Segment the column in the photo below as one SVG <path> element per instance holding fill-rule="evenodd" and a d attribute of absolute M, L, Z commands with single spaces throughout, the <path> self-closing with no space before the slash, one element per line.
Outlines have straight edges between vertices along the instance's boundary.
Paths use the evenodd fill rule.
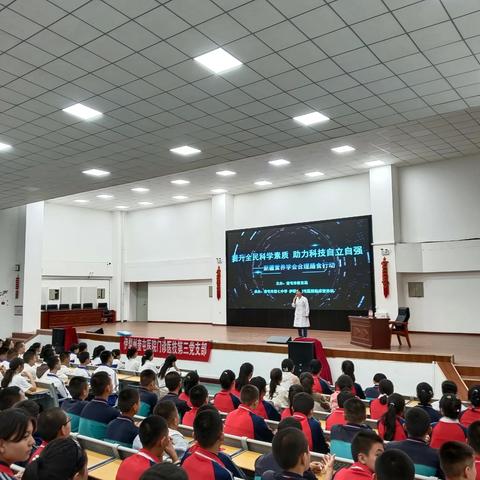
<path fill-rule="evenodd" d="M 126 320 L 124 306 L 124 287 L 123 275 L 124 259 L 124 232 L 125 212 L 116 211 L 112 213 L 113 217 L 112 259 L 112 276 L 110 284 L 110 303 L 109 308 L 115 310 L 117 321 Z"/>

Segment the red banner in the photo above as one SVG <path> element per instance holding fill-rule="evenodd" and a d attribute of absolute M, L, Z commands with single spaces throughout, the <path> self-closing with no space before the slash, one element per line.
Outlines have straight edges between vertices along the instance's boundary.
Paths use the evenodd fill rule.
<path fill-rule="evenodd" d="M 129 348 L 133 347 L 137 348 L 138 354 L 143 355 L 145 351 L 151 349 L 156 357 L 165 357 L 173 353 L 179 360 L 187 360 L 205 362 L 209 362 L 212 346 L 212 342 L 208 341 L 170 339 L 162 338 L 152 338 L 127 336 L 129 337 L 121 337 L 120 342 L 120 347 L 121 353 L 125 354 Z"/>

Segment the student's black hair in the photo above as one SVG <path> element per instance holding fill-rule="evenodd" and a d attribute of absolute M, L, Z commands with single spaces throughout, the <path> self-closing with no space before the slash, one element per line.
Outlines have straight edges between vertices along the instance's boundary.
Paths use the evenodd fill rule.
<path fill-rule="evenodd" d="M 189 395 L 190 390 L 194 387 L 199 384 L 200 378 L 197 372 L 198 371 L 189 371 L 185 377 L 183 379 L 183 390 L 187 396 L 188 395 Z"/>
<path fill-rule="evenodd" d="M 240 366 L 239 373 L 235 381 L 235 387 L 237 391 L 241 391 L 242 388 L 249 383 L 249 379 L 253 374 L 254 368 L 252 364 L 247 362 L 245 362 Z"/>
<path fill-rule="evenodd" d="M 415 468 L 412 461 L 403 451 L 396 449 L 389 449 L 377 458 L 375 464 L 375 476 L 376 480 L 414 480 L 415 476 Z"/>
<path fill-rule="evenodd" d="M 77 474 L 85 469 L 87 462 L 87 454 L 74 438 L 58 438 L 48 443 L 38 458 L 34 461 L 28 464 L 22 477 L 23 480 L 72 480 Z"/>
<path fill-rule="evenodd" d="M 403 413 L 405 406 L 405 399 L 399 393 L 394 393 L 388 397 L 388 409 L 386 413 L 382 416 L 380 421 L 382 421 L 385 427 L 384 440 L 388 441 L 392 441 L 394 437 L 397 425 L 397 416 Z"/>
<path fill-rule="evenodd" d="M 271 370 L 270 374 L 269 393 L 268 395 L 270 399 L 272 399 L 276 391 L 277 387 L 281 384 L 282 378 L 282 370 L 278 368 L 275 368 Z"/>
<path fill-rule="evenodd" d="M 102 364 L 107 364 L 110 358 L 113 357 L 112 352 L 108 350 L 103 350 L 100 354 L 100 356 L 99 357 Z"/>
<path fill-rule="evenodd" d="M 359 398 L 355 397 L 347 400 L 344 404 L 344 414 L 345 418 L 348 423 L 359 424 L 365 423 L 366 417 L 366 405 Z"/>
<path fill-rule="evenodd" d="M 230 390 L 232 387 L 235 381 L 235 375 L 233 371 L 227 369 L 222 372 L 219 378 L 220 385 L 223 390 Z"/>
<path fill-rule="evenodd" d="M 172 401 L 168 400 L 164 400 L 159 402 L 153 409 L 153 415 L 157 415 L 165 419 L 168 423 L 174 419 L 174 417 L 178 415 L 178 412 L 176 406 Z"/>
<path fill-rule="evenodd" d="M 345 402 L 350 399 L 355 397 L 355 396 L 351 391 L 343 390 L 342 392 L 341 390 L 337 397 L 337 403 L 339 408 L 344 408 Z"/>
<path fill-rule="evenodd" d="M 314 402 L 313 397 L 309 394 L 305 392 L 301 392 L 296 395 L 293 399 L 293 403 L 292 408 L 294 412 L 298 412 L 308 416 L 314 408 Z"/>
<path fill-rule="evenodd" d="M 99 396 L 103 395 L 108 386 L 110 385 L 111 381 L 110 377 L 107 372 L 101 371 L 93 374 L 90 380 L 90 387 L 92 392 L 94 396 Z"/>
<path fill-rule="evenodd" d="M 81 351 L 86 351 L 88 348 L 88 346 L 86 342 L 80 342 L 78 345 L 79 353 L 83 352 Z"/>
<path fill-rule="evenodd" d="M 14 405 L 14 409 L 15 408 L 22 410 L 33 419 L 37 420 L 38 417 L 41 411 L 41 407 L 40 406 L 36 401 L 27 399 L 19 402 Z"/>
<path fill-rule="evenodd" d="M 210 448 L 217 442 L 223 431 L 223 423 L 219 412 L 213 409 L 205 409 L 198 412 L 193 423 L 193 428 L 194 438 L 202 448 Z"/>
<path fill-rule="evenodd" d="M 132 409 L 134 405 L 140 402 L 140 399 L 138 390 L 133 388 L 125 388 L 120 391 L 118 398 L 118 409 L 123 413 L 127 413 Z"/>
<path fill-rule="evenodd" d="M 340 391 L 346 390 L 351 391 L 353 387 L 353 383 L 352 379 L 348 375 L 342 374 L 337 379 L 335 383 L 335 387 Z"/>
<path fill-rule="evenodd" d="M 379 381 L 378 387 L 380 395 L 379 396 L 379 400 L 380 404 L 385 405 L 387 404 L 388 398 L 394 391 L 394 386 L 392 382 L 387 379 L 383 379 Z"/>
<path fill-rule="evenodd" d="M 372 430 L 362 429 L 353 437 L 351 445 L 351 450 L 353 461 L 357 463 L 359 454 L 368 455 L 370 451 L 374 444 L 379 444 L 383 445 L 383 440 L 376 432 Z"/>
<path fill-rule="evenodd" d="M 304 433 L 296 428 L 286 428 L 277 432 L 272 441 L 272 450 L 273 456 L 276 461 L 283 470 L 288 470 L 294 468 L 298 463 L 302 455 L 308 452 L 308 443 Z"/>
<path fill-rule="evenodd" d="M 1 347 L 0 348 L 0 355 L 6 355 L 9 349 L 7 348 L 9 347 L 3 346 Z"/>
<path fill-rule="evenodd" d="M 208 391 L 204 385 L 198 384 L 193 387 L 190 391 L 190 396 L 189 394 L 190 401 L 193 407 L 200 407 L 205 404 L 208 398 Z"/>
<path fill-rule="evenodd" d="M 419 404 L 423 406 L 428 406 L 434 395 L 433 389 L 430 384 L 426 382 L 422 382 L 417 385 L 416 390 L 417 397 L 419 401 Z"/>
<path fill-rule="evenodd" d="M 468 442 L 472 448 L 473 448 L 477 455 L 480 455 L 480 421 L 476 421 L 469 425 L 469 426 L 467 430 L 467 434 Z"/>
<path fill-rule="evenodd" d="M 462 442 L 450 441 L 443 444 L 439 449 L 440 465 L 442 470 L 447 478 L 459 478 L 463 477 L 464 469 L 468 466 L 472 467 L 475 461 L 475 454 L 473 449 L 468 445 Z"/>
<path fill-rule="evenodd" d="M 468 393 L 468 398 L 470 402 L 474 408 L 478 408 L 480 405 L 480 385 L 477 384 L 470 387 Z"/>
<path fill-rule="evenodd" d="M 157 415 L 150 415 L 141 422 L 139 429 L 139 434 L 140 440 L 144 448 L 148 449 L 153 447 L 158 441 L 162 437 L 166 437 L 168 434 L 168 427 L 167 423 L 165 419 Z"/>
<path fill-rule="evenodd" d="M 140 476 L 139 480 L 188 480 L 188 476 L 186 472 L 180 466 L 164 462 L 166 463 L 159 463 L 154 465 L 147 470 Z"/>
<path fill-rule="evenodd" d="M 79 347 L 77 343 L 72 343 L 69 350 L 70 353 L 74 353 Z"/>
<path fill-rule="evenodd" d="M 313 394 L 313 390 L 314 380 L 312 374 L 309 372 L 304 372 L 299 376 L 300 383 L 304 389 L 305 392 L 311 395 Z"/>
<path fill-rule="evenodd" d="M 5 373 L 1 383 L 2 388 L 8 387 L 16 371 L 19 367 L 24 365 L 24 360 L 19 357 L 15 357 L 9 364 L 9 368 Z"/>
<path fill-rule="evenodd" d="M 90 355 L 88 351 L 83 351 L 79 353 L 78 353 L 77 357 L 79 361 L 80 364 L 84 364 L 90 357 Z"/>
<path fill-rule="evenodd" d="M 297 394 L 304 392 L 304 390 L 302 386 L 298 384 L 294 384 L 289 387 L 288 395 L 288 399 L 290 411 L 293 415 L 293 400 Z"/>
<path fill-rule="evenodd" d="M 310 371 L 313 375 L 317 375 L 321 372 L 322 368 L 322 366 L 321 362 L 317 359 L 313 359 L 310 361 L 309 368 L 310 366 Z"/>
<path fill-rule="evenodd" d="M 127 359 L 130 359 L 134 357 L 134 356 L 137 352 L 138 351 L 136 347 L 129 347 L 126 353 Z"/>
<path fill-rule="evenodd" d="M 168 390 L 169 391 L 173 391 L 177 389 L 182 383 L 181 375 L 176 371 L 170 371 L 165 377 L 165 385 Z"/>
<path fill-rule="evenodd" d="M 41 343 L 39 342 L 34 342 L 29 348 L 29 350 L 37 351 L 37 350 L 41 349 Z"/>
<path fill-rule="evenodd" d="M 121 353 L 120 349 L 112 349 L 112 355 L 114 359 L 117 359 L 121 357 Z"/>
<path fill-rule="evenodd" d="M 25 363 L 27 363 L 31 361 L 31 360 L 35 358 L 36 354 L 34 350 L 27 350 L 23 355 L 23 359 Z"/>
<path fill-rule="evenodd" d="M 104 345 L 99 345 L 95 347 L 92 354 L 92 359 L 94 359 L 100 356 L 101 352 L 102 352 L 106 349 Z"/>
<path fill-rule="evenodd" d="M 279 431 L 285 428 L 296 428 L 302 431 L 302 427 L 300 421 L 292 416 L 291 417 L 287 417 L 282 420 L 278 423 L 277 430 L 278 431 Z"/>
<path fill-rule="evenodd" d="M 58 356 L 52 356 L 47 359 L 46 363 L 49 370 L 53 370 L 57 365 L 59 362 L 60 364 L 60 360 Z"/>
<path fill-rule="evenodd" d="M 349 376 L 352 380 L 352 382 L 355 382 L 354 367 L 354 363 L 350 360 L 344 360 L 341 365 L 341 369 L 344 374 Z"/>
<path fill-rule="evenodd" d="M 56 439 L 62 427 L 68 423 L 69 419 L 65 411 L 58 407 L 54 407 L 43 411 L 38 417 L 37 428 L 36 432 L 44 441 L 49 442 Z"/>
<path fill-rule="evenodd" d="M 30 425 L 33 425 L 33 432 L 36 427 L 36 420 L 34 419 L 23 410 L 15 408 L 10 408 L 0 412 L 0 439 L 3 440 L 15 442 L 20 442 L 25 436 Z"/>
<path fill-rule="evenodd" d="M 18 352 L 23 344 L 24 348 L 25 347 L 25 343 L 22 341 L 16 341 L 13 348 Z"/>
<path fill-rule="evenodd" d="M 84 377 L 80 376 L 73 376 L 70 380 L 67 388 L 71 395 L 73 399 L 79 400 L 82 393 L 83 393 L 86 387 L 88 391 L 88 379 Z"/>
<path fill-rule="evenodd" d="M 152 360 L 154 357 L 154 353 L 152 349 L 148 349 L 144 351 L 144 355 L 141 358 L 141 365 L 143 366 L 146 362 L 147 361 L 152 361 Z"/>
<path fill-rule="evenodd" d="M 61 352 L 59 355 L 60 362 L 63 363 L 63 361 L 70 358 L 70 353 L 68 352 Z"/>
<path fill-rule="evenodd" d="M 387 378 L 385 374 L 381 373 L 376 373 L 373 378 L 374 383 L 378 383 L 377 384 L 382 380 Z"/>
<path fill-rule="evenodd" d="M 458 387 L 456 383 L 450 380 L 446 380 L 442 382 L 441 386 L 442 394 L 455 394 L 455 396 L 458 392 Z"/>
<path fill-rule="evenodd" d="M 19 387 L 15 386 L 3 388 L 0 391 L 0 411 L 6 410 L 14 406 L 17 402 L 21 401 L 22 397 L 21 391 Z"/>
<path fill-rule="evenodd" d="M 46 349 L 43 351 L 43 355 L 41 355 L 41 357 L 44 363 L 47 363 L 49 359 L 56 357 L 56 353 L 52 346 Z"/>
<path fill-rule="evenodd" d="M 295 368 L 295 364 L 294 363 L 290 358 L 287 358 L 283 360 L 281 364 L 281 368 L 283 372 L 293 372 Z"/>
<path fill-rule="evenodd" d="M 253 385 L 248 384 L 243 387 L 242 388 L 240 392 L 240 399 L 242 403 L 249 406 L 258 401 L 259 397 L 259 391 L 257 387 Z"/>
<path fill-rule="evenodd" d="M 442 414 L 446 417 L 455 420 L 459 418 L 461 410 L 461 401 L 453 394 L 447 394 L 442 396 L 440 400 L 440 409 Z"/>
<path fill-rule="evenodd" d="M 14 349 L 12 348 L 7 351 L 7 361 L 10 361 L 17 357 L 18 357 L 18 352 Z"/>
<path fill-rule="evenodd" d="M 140 386 L 147 386 L 156 381 L 156 374 L 153 370 L 149 369 L 146 369 L 140 372 Z"/>
<path fill-rule="evenodd" d="M 408 410 L 405 415 L 405 427 L 408 433 L 409 437 L 416 438 L 418 439 L 423 437 L 429 432 L 431 420 L 427 412 L 423 408 L 415 407 Z"/>
<path fill-rule="evenodd" d="M 250 384 L 255 386 L 258 390 L 260 396 L 266 392 L 266 385 L 267 385 L 266 381 L 263 377 L 259 376 L 255 376 L 257 377 L 253 377 L 250 381 Z"/>
<path fill-rule="evenodd" d="M 166 376 L 168 370 L 174 365 L 177 360 L 176 356 L 172 354 L 171 354 L 166 357 L 164 362 L 160 370 L 158 375 L 160 379 L 164 379 Z"/>

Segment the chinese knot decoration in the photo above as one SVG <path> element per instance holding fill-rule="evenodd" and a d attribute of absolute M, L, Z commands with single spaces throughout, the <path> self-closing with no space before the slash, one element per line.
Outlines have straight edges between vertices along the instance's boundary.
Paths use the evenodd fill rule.
<path fill-rule="evenodd" d="M 221 298 L 221 270 L 220 266 L 217 267 L 216 276 L 216 294 L 217 300 L 220 300 Z"/>
<path fill-rule="evenodd" d="M 388 267 L 388 262 L 385 257 L 383 257 L 383 261 L 381 262 L 382 270 L 382 280 L 384 297 L 387 298 L 389 295 L 389 288 Z"/>

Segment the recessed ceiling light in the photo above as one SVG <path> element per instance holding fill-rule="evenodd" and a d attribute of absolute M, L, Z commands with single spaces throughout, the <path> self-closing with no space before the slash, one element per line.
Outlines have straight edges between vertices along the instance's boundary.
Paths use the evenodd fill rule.
<path fill-rule="evenodd" d="M 114 197 L 113 195 L 109 194 L 99 194 L 101 195 L 97 195 L 96 198 L 105 199 L 110 199 Z"/>
<path fill-rule="evenodd" d="M 216 194 L 220 194 L 227 193 L 228 191 L 228 190 L 220 188 L 215 188 L 217 189 L 213 189 L 212 188 L 211 193 Z"/>
<path fill-rule="evenodd" d="M 110 175 L 110 172 L 104 170 L 98 169 L 91 169 L 81 172 L 84 174 L 92 176 L 100 177 Z"/>
<path fill-rule="evenodd" d="M 185 185 L 190 184 L 190 181 L 188 180 L 181 179 L 177 179 L 175 180 L 171 180 L 170 184 L 171 183 L 175 185 Z"/>
<path fill-rule="evenodd" d="M 267 180 L 260 180 L 253 183 L 258 186 L 265 186 L 272 185 L 272 182 L 271 182 Z"/>
<path fill-rule="evenodd" d="M 313 171 L 305 173 L 305 177 L 306 176 L 310 178 L 318 177 L 320 176 L 324 176 L 324 173 L 319 171 Z"/>
<path fill-rule="evenodd" d="M 83 120 L 90 120 L 104 115 L 100 112 L 91 108 L 81 104 L 82 103 L 78 103 L 67 108 L 63 109 L 63 111 L 72 115 L 80 118 Z"/>
<path fill-rule="evenodd" d="M 220 176 L 231 176 L 236 175 L 236 172 L 228 170 L 225 170 L 221 171 L 217 171 L 216 174 Z"/>
<path fill-rule="evenodd" d="M 215 73 L 220 73 L 242 65 L 242 62 L 241 62 L 223 49 L 219 48 L 214 50 L 200 56 L 194 58 L 194 60 L 200 63 Z"/>
<path fill-rule="evenodd" d="M 138 205 L 144 206 L 148 206 L 153 205 L 153 203 L 148 201 L 141 201 L 143 202 L 138 202 Z"/>
<path fill-rule="evenodd" d="M 185 156 L 191 155 L 194 154 L 202 152 L 199 149 L 188 146 L 184 145 L 186 146 L 182 146 L 170 149 L 170 152 Z"/>
<path fill-rule="evenodd" d="M 4 143 L 0 142 L 0 151 L 6 151 L 11 149 L 12 147 L 11 145 Z"/>
<path fill-rule="evenodd" d="M 119 209 L 127 209 L 130 207 L 123 205 L 118 205 L 114 208 Z"/>
<path fill-rule="evenodd" d="M 80 203 L 84 204 L 85 203 L 89 203 L 89 200 L 83 199 L 77 199 L 73 201 L 77 202 L 75 203 Z"/>
<path fill-rule="evenodd" d="M 372 160 L 374 161 L 369 161 L 364 164 L 367 167 L 376 167 L 385 165 L 385 162 L 381 160 Z"/>
<path fill-rule="evenodd" d="M 330 118 L 318 112 L 313 112 L 311 113 L 295 117 L 292 119 L 306 126 L 312 125 L 321 122 L 328 121 L 329 119 Z"/>
<path fill-rule="evenodd" d="M 145 193 L 150 191 L 150 189 L 149 188 L 141 187 L 136 187 L 131 189 L 131 191 L 138 193 Z"/>
<path fill-rule="evenodd" d="M 343 145 L 345 146 L 334 147 L 336 148 L 331 148 L 332 151 L 336 153 L 344 153 L 348 152 L 355 151 L 355 148 L 348 145 Z"/>
<path fill-rule="evenodd" d="M 182 195 L 178 195 L 171 197 L 176 200 L 184 200 L 188 199 L 188 196 Z"/>
<path fill-rule="evenodd" d="M 279 159 L 275 160 L 272 160 L 268 162 L 270 164 L 277 167 L 284 166 L 285 166 L 291 163 L 291 162 L 285 159 Z"/>

